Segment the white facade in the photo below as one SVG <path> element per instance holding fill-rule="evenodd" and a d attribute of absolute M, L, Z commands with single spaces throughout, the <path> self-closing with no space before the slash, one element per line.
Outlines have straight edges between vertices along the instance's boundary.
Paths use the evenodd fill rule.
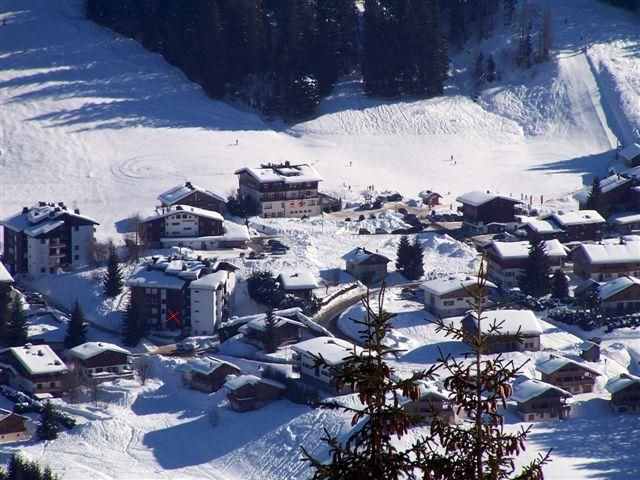
<path fill-rule="evenodd" d="M 475 303 L 475 299 L 462 290 L 459 297 L 451 298 L 443 297 L 431 292 L 425 291 L 424 294 L 424 301 L 425 309 L 437 316 L 446 317 L 461 315 L 472 308 L 469 304 L 469 302 Z M 486 296 L 482 298 L 482 302 L 483 308 L 487 306 L 489 302 L 488 297 Z"/>
<path fill-rule="evenodd" d="M 225 271 L 219 271 L 214 273 L 206 275 L 197 280 L 193 281 L 189 286 L 190 294 L 191 318 L 191 331 L 192 335 L 213 335 L 217 329 L 219 324 L 222 320 L 227 297 L 233 288 L 233 275 Z"/>
<path fill-rule="evenodd" d="M 75 226 L 71 228 L 71 263 L 74 268 L 81 267 L 92 263 L 93 259 L 94 229 L 96 228 L 92 225 L 82 225 L 80 226 Z"/>
<path fill-rule="evenodd" d="M 30 237 L 26 237 L 27 239 L 28 276 L 30 280 L 36 280 L 50 273 L 58 273 L 55 269 L 52 272 L 49 262 L 49 240 Z"/>
<path fill-rule="evenodd" d="M 198 235 L 198 218 L 195 214 L 181 212 L 165 216 L 165 235 L 171 237 L 193 237 Z"/>

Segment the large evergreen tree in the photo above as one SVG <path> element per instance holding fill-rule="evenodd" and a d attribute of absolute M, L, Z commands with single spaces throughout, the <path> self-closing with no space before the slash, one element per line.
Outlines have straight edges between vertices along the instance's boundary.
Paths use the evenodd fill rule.
<path fill-rule="evenodd" d="M 353 415 L 351 425 L 355 426 L 344 442 L 325 431 L 331 460 L 326 463 L 319 461 L 303 448 L 305 458 L 314 467 L 314 480 L 353 480 L 415 478 L 414 474 L 423 469 L 422 459 L 428 454 L 427 443 L 418 440 L 407 447 L 397 447 L 397 441 L 407 433 L 410 427 L 421 422 L 424 417 L 407 413 L 400 404 L 401 395 L 415 401 L 419 396 L 418 381 L 432 379 L 435 368 L 415 372 L 406 379 L 399 380 L 388 359 L 396 356 L 400 351 L 387 346 L 384 341 L 391 329 L 390 321 L 395 315 L 384 311 L 384 299 L 385 291 L 383 287 L 376 301 L 372 301 L 368 295 L 362 299 L 366 314 L 365 318 L 353 321 L 362 326 L 362 350 L 354 350 L 338 368 L 330 364 L 321 356 L 316 360 L 319 366 L 333 370 L 337 389 L 345 387 L 356 392 L 362 406 L 357 406 L 340 402 L 328 402 L 324 404 L 325 408 L 342 410 Z"/>
<path fill-rule="evenodd" d="M 569 285 L 567 277 L 565 273 L 559 268 L 553 275 L 552 282 L 552 289 L 551 293 L 553 298 L 562 300 L 569 297 Z"/>
<path fill-rule="evenodd" d="M 103 279 L 103 284 L 105 295 L 109 297 L 113 297 L 122 293 L 124 286 L 124 282 L 122 269 L 119 263 L 119 260 L 114 245 L 111 245 L 106 272 Z"/>
<path fill-rule="evenodd" d="M 279 343 L 277 337 L 277 328 L 278 320 L 271 309 L 266 314 L 264 327 L 265 345 L 265 349 L 267 353 L 273 353 L 278 349 Z"/>
<path fill-rule="evenodd" d="M 531 238 L 530 243 L 529 253 L 518 281 L 520 289 L 524 294 L 539 298 L 550 293 L 551 289 L 551 270 L 549 258 L 546 245 L 542 240 L 535 238 Z"/>
<path fill-rule="evenodd" d="M 45 466 L 44 469 L 35 461 L 28 460 L 24 458 L 18 453 L 14 453 L 9 459 L 6 470 L 0 467 L 0 480 L 61 480 L 60 477 L 52 472 L 49 466 Z"/>
<path fill-rule="evenodd" d="M 412 258 L 412 251 L 411 244 L 408 237 L 404 235 L 400 238 L 396 252 L 396 261 L 395 263 L 396 269 L 404 274 L 404 273 L 410 266 Z"/>
<path fill-rule="evenodd" d="M 24 315 L 22 302 L 20 298 L 16 297 L 12 302 L 9 320 L 6 331 L 6 343 L 10 346 L 22 346 L 27 342 L 28 334 L 28 324 L 25 315 Z"/>
<path fill-rule="evenodd" d="M 87 326 L 83 312 L 78 301 L 76 300 L 67 328 L 66 336 L 64 342 L 65 348 L 68 349 L 73 348 L 86 342 Z"/>
<path fill-rule="evenodd" d="M 47 400 L 42 411 L 39 423 L 36 430 L 36 434 L 39 440 L 53 440 L 57 438 L 60 430 L 55 409 L 51 401 Z"/>
<path fill-rule="evenodd" d="M 406 271 L 405 276 L 410 280 L 417 280 L 421 278 L 424 274 L 424 264 L 423 249 L 418 237 L 415 237 L 410 247 L 410 251 L 411 257 L 409 267 Z"/>
<path fill-rule="evenodd" d="M 600 179 L 597 177 L 595 177 L 592 182 L 591 190 L 585 204 L 586 209 L 598 211 L 605 219 L 608 215 L 608 207 L 602 192 Z"/>
<path fill-rule="evenodd" d="M 425 464 L 431 475 L 424 478 L 443 480 L 516 480 L 539 480 L 543 479 L 542 466 L 549 460 L 549 453 L 540 456 L 516 472 L 514 461 L 525 448 L 525 443 L 530 427 L 507 432 L 504 425 L 504 416 L 500 409 L 507 409 L 507 400 L 513 392 L 512 382 L 518 375 L 523 365 L 518 365 L 500 355 L 487 355 L 489 337 L 499 336 L 505 341 L 522 341 L 522 336 L 501 334 L 499 325 L 483 324 L 484 299 L 487 295 L 485 261 L 483 257 L 478 277 L 477 289 L 468 291 L 473 297 L 472 313 L 478 326 L 476 333 L 470 333 L 457 324 L 440 320 L 436 321 L 437 330 L 456 340 L 464 341 L 470 348 L 470 352 L 462 358 L 448 356 L 440 360 L 445 371 L 444 387 L 451 392 L 451 400 L 459 408 L 469 414 L 471 425 L 450 424 L 435 416 L 431 430 L 440 448 L 432 449 L 425 459 Z"/>
<path fill-rule="evenodd" d="M 147 320 L 144 314 L 144 298 L 142 294 L 139 290 L 134 288 L 131 292 L 126 311 L 124 313 L 122 321 L 121 330 L 122 340 L 125 345 L 132 347 L 137 346 L 140 341 L 148 332 L 148 328 Z"/>

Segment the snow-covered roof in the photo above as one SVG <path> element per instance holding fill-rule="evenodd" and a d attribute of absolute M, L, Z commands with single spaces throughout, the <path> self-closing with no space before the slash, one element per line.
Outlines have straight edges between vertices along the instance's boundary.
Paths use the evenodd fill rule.
<path fill-rule="evenodd" d="M 13 277 L 11 275 L 1 261 L 0 262 L 0 283 L 13 283 L 14 281 Z"/>
<path fill-rule="evenodd" d="M 545 219 L 540 219 L 528 217 L 521 217 L 521 221 L 528 226 L 534 231 L 541 234 L 546 233 L 550 233 L 561 232 L 562 230 L 558 224 L 554 220 L 549 218 Z"/>
<path fill-rule="evenodd" d="M 596 210 L 577 210 L 573 211 L 556 213 L 552 215 L 553 219 L 561 226 L 569 226 L 583 224 L 606 223 L 606 221 Z"/>
<path fill-rule="evenodd" d="M 66 337 L 66 324 L 58 320 L 50 311 L 43 315 L 35 315 L 30 317 L 28 321 L 28 341 L 34 343 L 43 343 L 47 344 L 62 343 Z"/>
<path fill-rule="evenodd" d="M 317 182 L 322 181 L 322 177 L 318 173 L 315 168 L 307 164 L 300 164 L 292 165 L 287 163 L 283 164 L 273 164 L 263 165 L 259 167 L 246 167 L 236 170 L 235 174 L 247 173 L 260 183 L 279 182 L 283 182 L 287 184 L 305 182 Z"/>
<path fill-rule="evenodd" d="M 221 221 L 222 223 L 223 219 L 221 214 L 217 212 L 186 205 L 171 205 L 171 206 L 159 208 L 155 214 L 143 219 L 142 222 L 144 223 L 161 218 L 176 214 L 187 213 L 200 217 Z"/>
<path fill-rule="evenodd" d="M 190 242 L 224 241 L 231 242 L 236 242 L 249 241 L 250 237 L 248 229 L 245 225 L 241 225 L 225 220 L 222 225 L 224 233 L 218 236 L 185 237 L 163 237 L 159 240 L 164 244 L 178 243 L 187 244 Z"/>
<path fill-rule="evenodd" d="M 524 403 L 543 394 L 549 390 L 554 390 L 560 392 L 565 397 L 572 398 L 572 394 L 560 388 L 538 380 L 528 379 L 514 385 L 513 393 L 511 399 L 519 403 Z"/>
<path fill-rule="evenodd" d="M 516 259 L 527 258 L 529 254 L 529 250 L 531 246 L 529 241 L 509 242 L 496 242 L 492 242 L 493 247 L 499 256 L 504 259 Z M 567 257 L 567 252 L 564 246 L 556 239 L 553 239 L 542 242 L 546 245 L 546 252 L 549 257 Z"/>
<path fill-rule="evenodd" d="M 630 178 L 622 176 L 618 174 L 614 174 L 601 180 L 600 183 L 600 188 L 602 193 L 607 193 L 629 182 L 632 182 Z M 572 196 L 582 204 L 586 202 L 592 190 L 592 186 L 588 185 L 577 192 Z"/>
<path fill-rule="evenodd" d="M 640 279 L 632 276 L 623 276 L 612 280 L 605 283 L 601 284 L 599 291 L 600 298 L 603 300 L 606 300 L 634 285 L 640 285 Z"/>
<path fill-rule="evenodd" d="M 201 276 L 200 278 L 191 282 L 189 286 L 191 289 L 195 288 L 211 290 L 216 290 L 220 286 L 225 284 L 228 278 L 228 272 L 224 270 L 221 270 L 216 272 Z"/>
<path fill-rule="evenodd" d="M 182 289 L 185 283 L 185 280 L 177 276 L 169 275 L 162 271 L 149 269 L 146 265 L 139 265 L 125 282 L 127 286 L 133 286 L 151 288 Z"/>
<path fill-rule="evenodd" d="M 640 262 L 640 242 L 630 242 L 623 244 L 582 244 L 579 248 L 583 250 L 591 264 L 626 263 Z"/>
<path fill-rule="evenodd" d="M 358 264 L 363 262 L 371 258 L 376 257 L 383 261 L 390 262 L 388 261 L 392 261 L 383 255 L 377 253 L 371 252 L 365 248 L 361 247 L 357 247 L 341 257 L 343 260 L 351 262 Z"/>
<path fill-rule="evenodd" d="M 212 197 L 219 201 L 224 203 L 226 199 L 220 195 L 193 184 L 189 181 L 184 184 L 178 185 L 164 192 L 158 196 L 158 199 L 165 204 L 171 205 L 180 201 L 194 192 L 199 192 Z"/>
<path fill-rule="evenodd" d="M 578 346 L 579 350 L 583 351 L 587 351 L 594 347 L 600 346 L 599 345 L 599 344 L 589 340 L 585 340 Z"/>
<path fill-rule="evenodd" d="M 189 359 L 187 363 L 187 368 L 192 371 L 200 373 L 204 375 L 209 375 L 221 366 L 225 365 L 229 366 L 238 371 L 242 370 L 236 365 L 226 361 L 209 356 L 204 357 L 197 357 Z"/>
<path fill-rule="evenodd" d="M 35 346 L 29 344 L 19 347 L 12 347 L 7 350 L 16 358 L 29 374 L 34 375 L 57 373 L 62 373 L 68 371 L 67 367 L 48 345 L 39 345 Z"/>
<path fill-rule="evenodd" d="M 585 364 L 565 357 L 557 356 L 552 356 L 548 360 L 540 362 L 536 365 L 536 369 L 541 372 L 547 374 L 552 374 L 559 370 L 567 365 L 574 365 L 597 375 L 600 375 L 600 372 L 593 368 Z"/>
<path fill-rule="evenodd" d="M 246 333 L 250 330 L 260 331 L 264 332 L 266 328 L 266 315 L 254 319 L 248 322 L 239 328 L 239 332 Z M 299 327 L 305 327 L 302 323 L 292 319 L 280 316 L 274 314 L 274 318 L 276 322 L 275 325 L 276 328 L 281 327 L 287 324 L 293 325 Z"/>
<path fill-rule="evenodd" d="M 633 143 L 624 148 L 619 151 L 619 156 L 625 160 L 630 162 L 640 155 L 640 144 L 636 143 Z"/>
<path fill-rule="evenodd" d="M 105 342 L 87 342 L 73 348 L 68 351 L 68 354 L 76 357 L 82 360 L 85 360 L 96 356 L 105 352 L 113 352 L 131 356 L 131 352 L 117 345 Z"/>
<path fill-rule="evenodd" d="M 224 387 L 232 391 L 237 390 L 247 385 L 255 385 L 261 383 L 273 386 L 279 389 L 283 389 L 286 387 L 284 385 L 278 382 L 269 379 L 263 378 L 258 377 L 254 375 L 242 375 L 230 379 L 225 382 Z"/>
<path fill-rule="evenodd" d="M 0 408 L 0 422 L 4 421 L 4 420 L 13 415 L 14 415 L 21 418 L 25 420 L 29 419 L 28 418 L 24 416 L 11 411 L 6 409 Z"/>
<path fill-rule="evenodd" d="M 483 331 L 488 331 L 493 324 L 499 326 L 499 334 L 506 335 L 515 335 L 519 330 L 522 335 L 538 335 L 542 334 L 542 328 L 535 314 L 530 310 L 491 310 L 483 312 L 482 317 L 481 316 Z M 468 316 L 473 322 L 476 328 L 478 324 L 477 319 L 474 313 L 470 313 Z"/>
<path fill-rule="evenodd" d="M 640 213 L 630 212 L 621 212 L 614 214 L 609 217 L 610 222 L 617 225 L 624 225 L 632 223 L 640 222 Z"/>
<path fill-rule="evenodd" d="M 635 383 L 640 384 L 640 377 L 626 373 L 624 373 L 618 377 L 611 380 L 607 383 L 606 388 L 611 394 L 616 393 L 622 390 Z"/>
<path fill-rule="evenodd" d="M 302 271 L 304 272 L 286 273 L 282 273 L 278 276 L 278 280 L 283 288 L 286 290 L 305 290 L 318 288 L 318 284 L 317 281 L 312 273 L 308 271 Z"/>
<path fill-rule="evenodd" d="M 291 346 L 291 349 L 300 354 L 308 354 L 316 357 L 321 355 L 329 365 L 339 365 L 343 363 L 346 358 L 354 354 L 354 347 L 357 354 L 362 351 L 361 347 L 356 346 L 349 342 L 338 338 L 322 336 L 307 340 Z"/>
<path fill-rule="evenodd" d="M 511 197 L 485 191 L 471 191 L 457 197 L 456 201 L 466 204 L 474 206 L 480 206 L 489 202 L 497 198 L 501 198 L 510 201 L 514 203 L 521 203 L 521 202 Z"/>
<path fill-rule="evenodd" d="M 67 209 L 62 202 L 56 205 L 51 203 L 40 202 L 39 204 L 19 213 L 0 221 L 0 225 L 18 232 L 24 232 L 27 236 L 36 237 L 49 232 L 63 225 L 66 219 L 72 217 L 88 224 L 99 224 L 96 221 L 88 217 Z"/>
<path fill-rule="evenodd" d="M 424 282 L 420 286 L 420 288 L 425 291 L 438 295 L 445 295 L 460 289 L 472 287 L 478 283 L 478 277 L 470 275 L 453 275 L 448 277 L 444 277 Z M 489 288 L 497 288 L 497 286 L 491 282 L 486 281 L 485 285 Z"/>
<path fill-rule="evenodd" d="M 440 194 L 434 191 L 429 190 L 426 190 L 419 192 L 418 196 L 424 200 L 426 200 L 434 196 L 442 197 Z"/>

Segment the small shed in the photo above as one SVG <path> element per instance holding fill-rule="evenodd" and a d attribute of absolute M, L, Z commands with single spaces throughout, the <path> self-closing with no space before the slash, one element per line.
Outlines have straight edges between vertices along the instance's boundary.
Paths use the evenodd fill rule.
<path fill-rule="evenodd" d="M 387 264 L 392 260 L 380 254 L 372 252 L 362 247 L 357 247 L 341 257 L 346 263 L 346 271 L 354 277 L 367 285 L 381 280 L 385 278 L 387 274 Z"/>
<path fill-rule="evenodd" d="M 233 410 L 243 412 L 258 409 L 269 403 L 278 400 L 286 388 L 283 384 L 272 380 L 258 377 L 254 375 L 243 375 L 231 379 L 225 382 L 224 386 L 228 391 L 227 397 Z"/>
<path fill-rule="evenodd" d="M 615 413 L 636 413 L 640 412 L 640 377 L 626 373 L 608 382 L 605 388 L 611 393 L 611 407 Z"/>
<path fill-rule="evenodd" d="M 587 361 L 596 363 L 600 362 L 600 338 L 595 337 L 585 341 L 579 346 L 580 352 L 580 357 Z"/>
<path fill-rule="evenodd" d="M 618 153 L 619 158 L 629 167 L 634 168 L 632 167 L 640 166 L 640 144 L 636 143 L 633 143 L 621 149 Z"/>
<path fill-rule="evenodd" d="M 439 193 L 429 190 L 424 190 L 419 193 L 419 197 L 421 198 L 424 205 L 431 207 L 438 205 L 440 205 L 440 201 L 442 197 Z"/>
<path fill-rule="evenodd" d="M 184 382 L 187 387 L 209 393 L 219 390 L 224 384 L 228 375 L 237 375 L 241 374 L 241 369 L 234 364 L 209 356 L 207 357 L 193 358 L 188 361 L 183 378 Z"/>
<path fill-rule="evenodd" d="M 277 279 L 280 285 L 285 292 L 302 298 L 310 298 L 314 289 L 318 288 L 318 283 L 314 275 L 308 271 L 303 272 L 285 273 L 280 274 Z"/>
<path fill-rule="evenodd" d="M 27 424 L 28 418 L 10 411 L 0 408 L 0 444 L 28 440 L 29 437 L 27 429 Z"/>

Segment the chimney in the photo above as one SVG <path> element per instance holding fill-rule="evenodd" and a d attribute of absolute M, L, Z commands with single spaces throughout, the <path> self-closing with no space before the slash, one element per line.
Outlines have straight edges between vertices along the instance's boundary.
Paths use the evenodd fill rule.
<path fill-rule="evenodd" d="M 194 188 L 191 182 L 187 181 L 185 184 L 185 187 L 193 190 Z"/>
<path fill-rule="evenodd" d="M 44 354 L 42 350 L 38 350 L 37 355 L 40 357 L 44 356 Z"/>
<path fill-rule="evenodd" d="M 290 166 L 290 161 L 286 160 L 288 161 L 285 161 L 285 166 L 288 167 Z"/>
<path fill-rule="evenodd" d="M 41 207 L 46 206 L 46 203 L 42 201 L 39 201 L 38 204 Z"/>
<path fill-rule="evenodd" d="M 61 207 L 65 206 L 64 205 L 64 202 L 58 202 L 58 206 Z"/>
<path fill-rule="evenodd" d="M 25 206 L 25 207 L 22 208 L 22 214 L 27 214 L 29 210 L 29 208 Z"/>

